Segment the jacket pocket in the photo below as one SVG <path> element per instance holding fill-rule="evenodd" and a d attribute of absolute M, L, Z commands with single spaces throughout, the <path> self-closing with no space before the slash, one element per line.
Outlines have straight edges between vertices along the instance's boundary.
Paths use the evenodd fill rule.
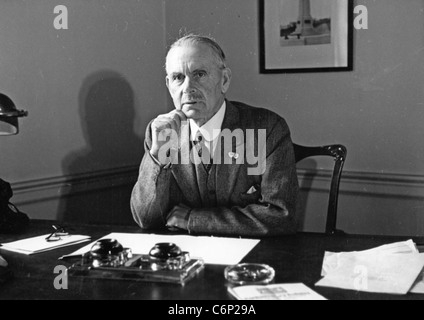
<path fill-rule="evenodd" d="M 240 193 L 239 197 L 242 205 L 245 206 L 258 203 L 258 202 L 261 197 L 261 193 L 260 186 L 256 185 L 252 187 L 254 189 L 250 188 L 245 192 Z"/>

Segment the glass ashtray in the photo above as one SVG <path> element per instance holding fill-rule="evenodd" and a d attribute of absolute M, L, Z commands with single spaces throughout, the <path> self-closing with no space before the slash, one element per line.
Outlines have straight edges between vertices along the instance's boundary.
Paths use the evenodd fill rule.
<path fill-rule="evenodd" d="M 225 277 L 227 281 L 231 283 L 236 285 L 263 284 L 268 284 L 274 280 L 275 274 L 275 270 L 271 267 L 267 265 L 263 264 L 243 263 L 232 266 L 227 267 L 224 272 Z"/>

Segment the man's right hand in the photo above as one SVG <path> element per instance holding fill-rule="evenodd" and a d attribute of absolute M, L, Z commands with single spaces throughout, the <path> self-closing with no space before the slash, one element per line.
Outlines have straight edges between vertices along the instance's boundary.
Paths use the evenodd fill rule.
<path fill-rule="evenodd" d="M 152 144 L 150 152 L 152 156 L 153 156 L 161 162 L 158 158 L 159 152 L 162 146 L 168 143 L 168 139 L 164 139 L 165 132 L 171 129 L 179 135 L 182 122 L 187 121 L 187 117 L 182 111 L 178 110 L 174 110 L 169 113 L 160 115 L 153 121 L 151 125 L 152 139 Z M 172 147 L 178 150 L 178 145 Z M 178 143 L 178 141 L 175 142 Z"/>

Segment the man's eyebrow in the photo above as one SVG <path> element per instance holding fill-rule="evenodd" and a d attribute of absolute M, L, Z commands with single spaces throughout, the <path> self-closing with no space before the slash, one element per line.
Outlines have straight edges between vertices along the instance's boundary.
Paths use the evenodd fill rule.
<path fill-rule="evenodd" d="M 192 71 L 192 73 L 203 72 L 208 72 L 208 69 L 206 68 L 200 67 L 202 68 L 197 68 Z"/>
<path fill-rule="evenodd" d="M 180 75 L 184 74 L 181 72 L 172 72 L 167 75 L 169 76 L 173 76 Z"/>
<path fill-rule="evenodd" d="M 190 74 L 194 74 L 200 72 L 204 72 L 209 73 L 208 68 L 202 67 L 201 67 L 194 69 L 195 70 L 189 72 Z M 176 71 L 174 72 L 169 73 L 169 76 L 182 75 L 186 74 L 185 73 L 185 72 Z"/>

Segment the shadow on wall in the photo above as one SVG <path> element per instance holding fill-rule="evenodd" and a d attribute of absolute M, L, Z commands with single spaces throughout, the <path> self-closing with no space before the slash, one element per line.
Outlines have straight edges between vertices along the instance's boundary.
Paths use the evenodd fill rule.
<path fill-rule="evenodd" d="M 87 145 L 82 149 L 71 152 L 63 161 L 62 166 L 64 172 L 71 177 L 72 182 L 58 206 L 61 220 L 71 222 L 103 223 L 120 224 L 133 224 L 130 208 L 130 197 L 132 188 L 138 176 L 135 171 L 134 180 L 126 178 L 122 183 L 117 183 L 113 169 L 120 169 L 138 164 L 142 150 L 142 142 L 133 131 L 133 125 L 135 118 L 135 111 L 134 94 L 130 84 L 123 76 L 113 71 L 106 70 L 97 72 L 87 77 L 82 85 L 79 96 L 79 111 L 84 135 Z"/>

